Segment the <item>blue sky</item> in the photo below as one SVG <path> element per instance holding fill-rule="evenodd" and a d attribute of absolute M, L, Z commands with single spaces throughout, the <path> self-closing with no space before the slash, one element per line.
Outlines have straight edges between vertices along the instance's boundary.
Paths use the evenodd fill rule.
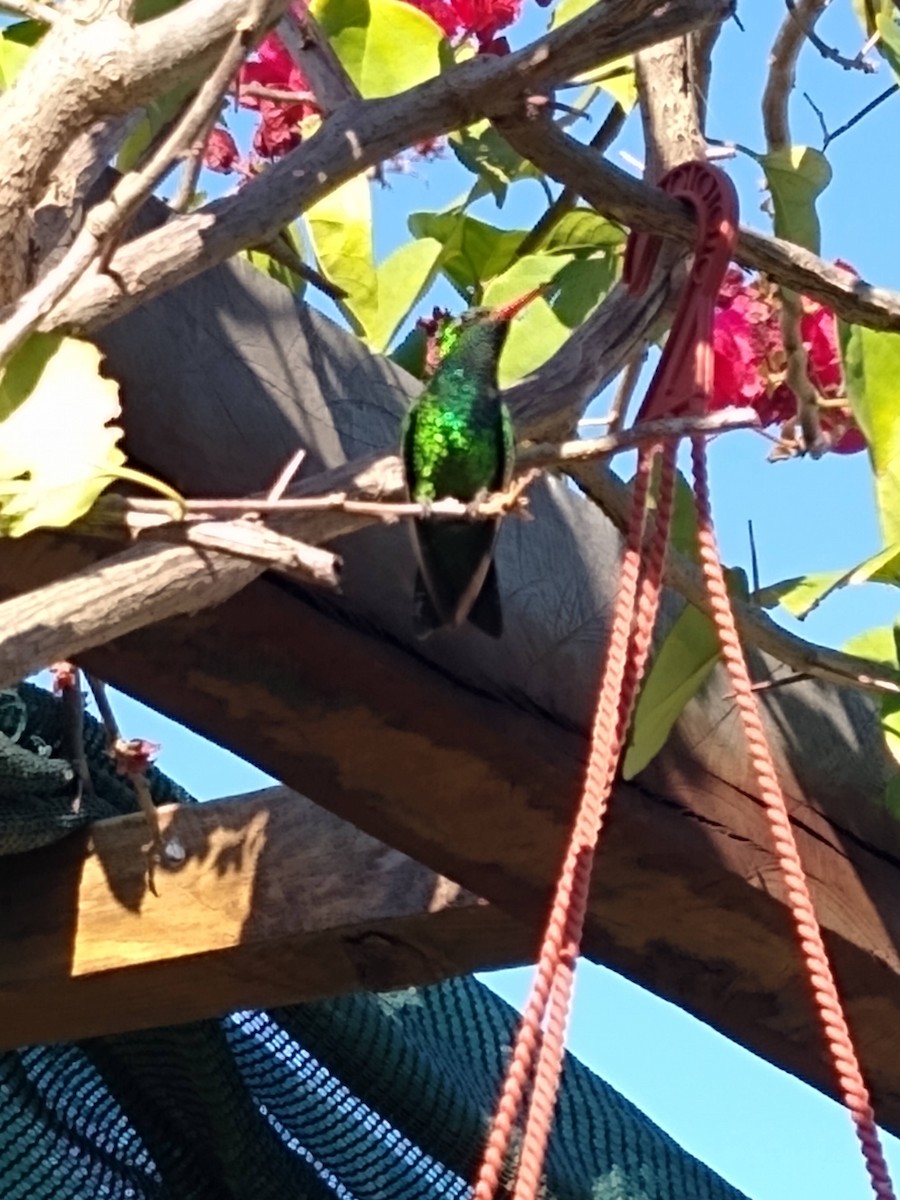
<path fill-rule="evenodd" d="M 756 1200 L 795 1200 L 797 1196 L 836 1200 L 869 1194 L 848 1116 L 835 1104 L 679 1011 L 599 966 L 581 964 L 569 1047 L 691 1151 Z M 719 440 L 711 451 L 713 494 L 723 555 L 729 564 L 749 566 L 747 522 L 753 520 L 763 583 L 793 575 L 849 566 L 880 547 L 867 462 L 863 455 L 772 465 L 766 463 L 767 444 L 750 433 Z M 890 237 L 893 199 L 900 193 L 900 164 L 894 137 L 900 102 L 894 98 L 828 150 L 835 178 L 820 201 L 824 256 L 848 260 L 876 284 L 900 289 L 900 239 Z M 759 105 L 772 37 L 786 9 L 776 0 L 743 5 L 744 32 L 731 22 L 719 42 L 709 112 L 709 135 L 763 150 Z M 211 798 L 265 785 L 265 775 L 122 697 L 116 705 L 124 731 L 163 743 L 160 765 L 199 798 Z M 845 72 L 806 48 L 791 112 L 795 143 L 822 144 L 818 120 L 800 93 L 807 90 L 834 129 L 891 82 L 885 66 L 873 78 Z M 376 244 L 381 255 L 405 239 L 405 213 L 445 205 L 466 190 L 468 179 L 451 161 L 389 178 L 390 189 L 375 196 Z M 897 605 L 891 589 L 872 586 L 843 592 L 824 605 L 801 628 L 807 636 L 836 646 L 870 625 L 893 622 Z M 533 223 L 543 198 L 538 186 L 527 182 L 517 185 L 500 215 L 483 202 L 478 215 L 512 227 Z M 745 223 L 765 229 L 759 168 L 746 157 L 725 164 L 740 188 Z M 863 40 L 847 0 L 829 10 L 819 29 L 824 39 L 853 55 Z M 492 975 L 487 981 L 514 1004 L 523 999 L 531 973 L 525 969 Z M 639 124 L 632 116 L 612 153 L 642 154 Z M 515 44 L 542 30 L 547 14 L 525 0 L 527 11 Z M 900 1142 L 887 1138 L 895 1178 L 900 1178 Z M 449 300 L 451 293 L 438 290 L 434 299 Z"/>

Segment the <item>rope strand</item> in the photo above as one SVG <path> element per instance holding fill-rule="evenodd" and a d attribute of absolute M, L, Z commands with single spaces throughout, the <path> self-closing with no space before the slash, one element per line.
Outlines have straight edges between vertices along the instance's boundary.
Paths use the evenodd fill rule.
<path fill-rule="evenodd" d="M 522 1018 L 475 1187 L 473 1200 L 494 1200 L 528 1083 L 532 1085 L 513 1200 L 534 1200 L 539 1191 L 563 1061 L 566 1029 L 589 895 L 593 862 L 627 731 L 650 652 L 659 603 L 675 493 L 677 442 L 662 446 L 659 492 L 652 529 L 644 539 L 652 472 L 661 445 L 645 446 L 639 456 L 618 590 L 594 719 L 582 794 L 543 939 L 537 971 Z M 737 634 L 712 526 L 704 438 L 692 440 L 699 549 L 713 614 L 767 816 L 813 994 L 845 1103 L 852 1116 L 877 1200 L 895 1200 L 868 1095 L 838 995 Z M 660 180 L 660 188 L 693 204 L 698 218 L 698 236 L 689 283 L 681 298 L 673 326 L 638 418 L 706 410 L 712 387 L 714 306 L 737 235 L 737 196 L 727 176 L 705 163 L 686 163 Z M 661 244 L 658 236 L 632 233 L 626 253 L 624 280 L 633 293 L 643 291 L 653 273 Z"/>
<path fill-rule="evenodd" d="M 691 439 L 700 558 L 722 650 L 774 842 L 774 846 L 817 1009 L 838 1080 L 841 1096 L 851 1114 L 875 1195 L 881 1200 L 894 1200 L 894 1193 L 880 1142 L 869 1097 L 838 994 L 789 817 L 735 625 L 711 518 L 705 440 L 699 438 Z"/>
<path fill-rule="evenodd" d="M 619 700 L 627 668 L 627 655 L 641 572 L 643 534 L 653 462 L 659 447 L 653 446 L 643 450 L 634 484 L 632 506 L 602 684 L 596 710 L 584 789 L 542 943 L 536 975 L 525 1008 L 475 1186 L 473 1200 L 493 1200 L 521 1106 L 525 1086 L 531 1077 L 537 1051 L 542 1042 L 541 1032 L 566 941 L 573 890 L 586 887 L 578 866 L 586 847 L 595 845 L 604 817 L 608 797 L 606 748 L 621 738 Z M 527 1178 L 532 1173 L 534 1160 L 526 1137 L 522 1153 Z M 537 1164 L 538 1179 L 541 1165 Z"/>

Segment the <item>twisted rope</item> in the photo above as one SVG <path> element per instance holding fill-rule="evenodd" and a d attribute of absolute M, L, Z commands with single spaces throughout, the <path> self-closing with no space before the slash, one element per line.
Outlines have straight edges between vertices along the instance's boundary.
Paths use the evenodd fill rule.
<path fill-rule="evenodd" d="M 640 451 L 615 608 L 593 724 L 583 790 L 542 943 L 536 975 L 521 1022 L 475 1186 L 474 1200 L 494 1200 L 528 1084 L 531 1089 L 513 1200 L 534 1200 L 538 1195 L 561 1074 L 574 977 L 583 932 L 593 863 L 624 741 L 650 651 L 659 602 L 674 501 L 677 442 L 662 446 L 659 493 L 652 532 L 644 538 L 653 467 L 661 448 L 659 443 Z M 877 1200 L 895 1200 L 867 1091 L 840 1002 L 736 630 L 712 526 L 704 438 L 694 438 L 692 448 L 699 551 L 713 615 L 775 845 L 799 942 L 843 1099 L 852 1117 Z M 737 201 L 732 184 L 721 172 L 703 163 L 690 163 L 671 171 L 659 185 L 669 193 L 693 202 L 698 218 L 698 238 L 693 265 L 668 340 L 637 420 L 705 410 L 711 392 L 713 363 L 712 325 L 715 302 L 736 237 Z M 658 237 L 638 234 L 629 238 L 624 279 L 634 292 L 648 285 L 661 247 Z"/>

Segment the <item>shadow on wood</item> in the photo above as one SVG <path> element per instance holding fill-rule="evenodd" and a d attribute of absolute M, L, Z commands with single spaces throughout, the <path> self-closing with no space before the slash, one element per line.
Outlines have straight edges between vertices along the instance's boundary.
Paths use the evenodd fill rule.
<path fill-rule="evenodd" d="M 0 1049 L 182 1023 L 239 1009 L 269 1007 L 364 989 L 383 990 L 430 982 L 504 962 L 511 964 L 528 959 L 535 939 L 523 926 L 463 889 L 282 787 L 205 805 L 169 806 L 161 810 L 163 831 L 179 840 L 187 855 L 176 867 L 156 866 L 152 892 L 146 887 L 146 824 L 140 815 L 112 818 L 49 848 L 6 859 L 0 883 Z"/>

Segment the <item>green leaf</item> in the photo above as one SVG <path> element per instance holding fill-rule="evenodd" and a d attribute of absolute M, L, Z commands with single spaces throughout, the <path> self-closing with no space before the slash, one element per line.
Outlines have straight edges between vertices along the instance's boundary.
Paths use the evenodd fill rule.
<path fill-rule="evenodd" d="M 462 165 L 483 180 L 487 188 L 493 195 L 498 207 L 502 207 L 505 201 L 509 185 L 518 180 L 526 178 L 543 179 L 543 173 L 521 156 L 506 142 L 489 121 L 485 120 L 450 134 L 448 138 L 449 145 Z"/>
<path fill-rule="evenodd" d="M 463 213 L 460 209 L 439 213 L 420 212 L 411 214 L 408 220 L 408 227 L 415 238 L 429 238 L 440 242 L 443 248 L 440 259 L 440 268 L 465 299 L 469 300 L 473 292 L 477 298 L 483 283 L 502 274 L 512 263 L 517 249 L 525 235 L 525 230 L 503 230 Z"/>
<path fill-rule="evenodd" d="M 427 339 L 423 330 L 415 326 L 397 347 L 390 354 L 390 359 L 415 378 L 424 379 L 427 344 Z"/>
<path fill-rule="evenodd" d="M 180 6 L 186 0 L 136 0 L 134 11 L 134 19 L 136 23 L 142 23 L 156 18 Z"/>
<path fill-rule="evenodd" d="M 598 83 L 628 114 L 637 102 L 637 87 L 633 56 L 627 55 L 601 65 L 575 77 L 575 82 Z M 555 28 L 581 14 L 600 0 L 561 0 L 551 15 L 550 28 Z"/>
<path fill-rule="evenodd" d="M 132 170 L 161 130 L 169 124 L 183 108 L 187 98 L 196 88 L 196 84 L 181 82 L 157 100 L 152 100 L 144 107 L 142 116 L 123 143 L 116 160 L 117 169 L 123 173 Z"/>
<path fill-rule="evenodd" d="M 378 304 L 378 285 L 373 254 L 370 184 L 363 174 L 347 182 L 306 210 L 305 219 L 319 268 L 326 278 L 346 292 L 347 296 L 340 306 L 359 334 L 363 334 L 376 315 Z"/>
<path fill-rule="evenodd" d="M 781 581 L 760 590 L 756 599 L 764 608 L 779 604 L 795 617 L 802 620 L 832 593 L 842 588 L 872 582 L 895 584 L 900 576 L 900 544 L 894 544 L 880 551 L 850 570 L 812 574 Z"/>
<path fill-rule="evenodd" d="M 112 478 L 121 472 L 126 458 L 117 445 L 123 430 L 108 423 L 119 416 L 118 384 L 99 375 L 101 355 L 93 344 L 56 335 L 35 334 L 10 360 L 0 382 L 0 534 L 19 537 L 36 528 L 66 526 L 85 513 Z"/>
<path fill-rule="evenodd" d="M 384 352 L 399 327 L 430 286 L 438 269 L 438 261 L 443 248 L 441 242 L 431 238 L 421 238 L 399 246 L 377 269 L 377 282 L 378 302 L 376 310 L 366 327 L 367 340 L 375 351 Z"/>
<path fill-rule="evenodd" d="M 626 55 L 576 76 L 574 81 L 588 83 L 598 83 L 628 114 L 637 102 L 637 87 L 633 56 Z M 581 14 L 600 0 L 561 0 L 551 15 L 550 28 L 553 29 Z"/>
<path fill-rule="evenodd" d="M 706 681 L 719 658 L 719 642 L 715 627 L 706 615 L 687 603 L 659 648 L 650 666 L 635 709 L 631 732 L 621 772 L 627 781 L 643 770 L 663 747 L 684 707 Z"/>
<path fill-rule="evenodd" d="M 840 648 L 845 653 L 891 666 L 898 667 L 898 659 L 895 641 L 895 629 L 890 626 L 874 628 L 853 636 Z"/>
<path fill-rule="evenodd" d="M 484 292 L 483 303 L 490 307 L 505 303 L 550 280 L 556 285 L 551 301 L 542 297 L 536 298 L 512 324 L 499 365 L 498 378 L 501 387 L 506 387 L 541 366 L 567 339 L 571 333 L 606 295 L 616 278 L 617 266 L 613 256 L 605 255 L 593 259 L 577 260 L 559 255 L 530 255 L 518 261 L 504 274 L 491 282 Z"/>
<path fill-rule="evenodd" d="M 574 253 L 585 252 L 592 253 L 598 249 L 624 247 L 628 236 L 621 226 L 601 216 L 592 209 L 577 208 L 562 217 L 557 221 L 537 248 L 542 253 Z"/>
<path fill-rule="evenodd" d="M 8 26 L 2 31 L 3 39 L 28 47 L 33 47 L 38 43 L 47 31 L 48 26 L 36 20 L 22 20 Z"/>
<path fill-rule="evenodd" d="M 339 59 L 363 97 L 367 99 L 394 95 L 439 74 L 441 66 L 440 50 L 444 37 L 442 30 L 430 17 L 402 0 L 312 0 L 310 11 L 326 34 Z"/>
<path fill-rule="evenodd" d="M 779 605 L 797 619 L 803 619 L 818 606 L 825 597 L 845 580 L 847 573 L 842 571 L 836 571 L 789 578 L 759 589 L 754 598 L 759 605 L 765 608 L 771 608 Z"/>
<path fill-rule="evenodd" d="M 715 626 L 707 616 L 691 604 L 686 604 L 653 658 L 636 705 L 622 770 L 624 779 L 631 779 L 648 765 L 665 744 L 675 723 L 689 700 L 694 697 L 706 681 L 719 658 L 719 640 Z M 746 577 L 743 571 L 733 569 L 725 572 L 730 592 L 746 596 Z"/>
<path fill-rule="evenodd" d="M 896 78 L 900 81 L 900 30 L 895 19 L 893 0 L 853 0 L 853 6 L 868 40 L 877 32 L 879 36 L 876 47 L 889 66 Z"/>
<path fill-rule="evenodd" d="M 14 38 L 10 37 L 10 29 L 0 31 L 0 90 L 4 91 L 10 87 L 30 56 L 31 46 L 27 44 L 23 44 Z"/>
<path fill-rule="evenodd" d="M 875 477 L 876 497 L 883 538 L 886 544 L 900 543 L 900 409 L 897 404 L 897 382 L 900 377 L 900 334 L 872 330 L 839 322 L 838 329 L 845 383 L 855 418 L 867 441 Z"/>
<path fill-rule="evenodd" d="M 774 206 L 774 231 L 777 236 L 796 243 L 816 253 L 820 250 L 821 232 L 815 205 L 816 199 L 832 179 L 832 171 L 826 158 L 820 151 L 804 146 L 797 146 L 773 151 L 758 158 L 764 170 Z"/>

